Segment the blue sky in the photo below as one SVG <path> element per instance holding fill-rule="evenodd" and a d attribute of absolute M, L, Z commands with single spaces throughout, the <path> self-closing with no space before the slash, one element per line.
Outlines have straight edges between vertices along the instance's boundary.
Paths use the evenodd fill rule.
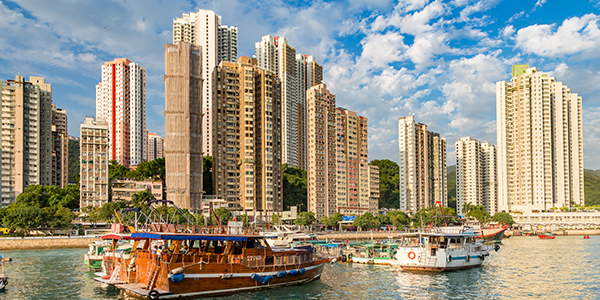
<path fill-rule="evenodd" d="M 57 106 L 68 111 L 70 135 L 79 135 L 79 124 L 85 116 L 95 114 L 95 86 L 100 79 L 100 67 L 103 62 L 124 56 L 147 68 L 147 110 L 148 130 L 164 135 L 164 44 L 172 41 L 172 19 L 186 12 L 210 8 L 223 17 L 223 24 L 239 26 L 239 55 L 254 55 L 254 44 L 267 34 L 285 36 L 298 52 L 314 55 L 324 67 L 324 81 L 336 96 L 338 105 L 355 111 L 369 118 L 369 139 L 370 159 L 387 158 L 398 161 L 397 118 L 411 114 L 448 140 L 448 165 L 455 164 L 454 142 L 461 137 L 469 136 L 496 144 L 495 109 L 495 81 L 509 80 L 511 64 L 528 64 L 553 75 L 583 97 L 584 163 L 586 168 L 600 169 L 600 8 L 600 0 L 561 1 L 545 0 L 474 1 L 466 0 L 444 1 L 413 0 L 409 1 L 363 0 L 305 2 L 301 1 L 142 1 L 0 1 L 0 78 L 13 79 L 16 74 L 43 76 L 53 85 L 53 99 Z"/>

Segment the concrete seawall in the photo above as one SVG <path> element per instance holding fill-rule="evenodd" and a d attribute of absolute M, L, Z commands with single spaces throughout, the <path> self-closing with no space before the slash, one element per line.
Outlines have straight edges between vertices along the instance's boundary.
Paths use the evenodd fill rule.
<path fill-rule="evenodd" d="M 90 242 L 100 240 L 100 237 L 71 237 L 73 238 L 66 237 L 62 237 L 40 238 L 34 237 L 32 238 L 0 238 L 0 250 L 22 250 L 45 249 L 75 248 L 87 248 Z"/>

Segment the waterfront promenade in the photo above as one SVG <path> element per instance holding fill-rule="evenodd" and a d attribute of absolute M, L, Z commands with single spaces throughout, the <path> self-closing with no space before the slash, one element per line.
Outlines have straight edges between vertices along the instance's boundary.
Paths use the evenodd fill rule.
<path fill-rule="evenodd" d="M 0 238 L 0 250 L 23 250 L 46 249 L 76 248 L 87 248 L 90 242 L 100 240 L 102 236 L 96 235 L 91 236 L 72 236 L 68 237 L 62 236 L 38 237 L 10 237 Z"/>

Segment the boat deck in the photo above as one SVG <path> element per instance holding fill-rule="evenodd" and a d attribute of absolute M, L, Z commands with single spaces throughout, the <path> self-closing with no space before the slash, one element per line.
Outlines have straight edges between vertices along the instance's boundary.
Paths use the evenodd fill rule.
<path fill-rule="evenodd" d="M 122 284 L 116 285 L 116 287 L 123 290 L 128 294 L 139 297 L 146 298 L 148 294 L 150 291 L 145 289 L 146 286 L 142 284 L 137 283 L 134 283 L 130 284 Z M 172 293 L 161 289 L 155 288 L 152 290 L 156 290 L 159 294 L 159 298 L 166 295 L 172 295 Z"/>

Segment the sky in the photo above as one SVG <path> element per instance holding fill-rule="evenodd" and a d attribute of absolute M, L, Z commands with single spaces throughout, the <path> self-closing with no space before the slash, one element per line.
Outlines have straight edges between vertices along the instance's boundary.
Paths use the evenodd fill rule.
<path fill-rule="evenodd" d="M 369 120 L 369 159 L 388 159 L 398 161 L 398 118 L 414 114 L 417 122 L 424 123 L 447 140 L 449 165 L 455 164 L 454 141 L 466 136 L 496 144 L 496 105 L 495 82 L 510 80 L 512 64 L 528 64 L 555 77 L 583 97 L 584 166 L 590 169 L 600 169 L 600 8 L 600 0 L 559 1 L 547 0 L 465 0 L 443 1 L 412 0 L 406 1 L 371 0 L 317 1 L 310 2 L 269 0 L 253 1 L 220 0 L 216 1 L 149 0 L 137 1 L 102 1 L 36 0 L 0 1 L 0 79 L 14 79 L 15 75 L 45 77 L 53 86 L 53 102 L 60 108 L 67 109 L 70 135 L 79 136 L 79 125 L 85 117 L 95 115 L 95 86 L 101 79 L 101 64 L 124 56 L 147 69 L 147 129 L 164 137 L 164 44 L 172 42 L 172 21 L 183 14 L 209 8 L 222 16 L 222 24 L 239 26 L 238 55 L 254 56 L 254 44 L 265 35 L 285 36 L 297 52 L 314 56 L 324 68 L 324 82 L 336 97 L 337 105 L 355 111 Z"/>

